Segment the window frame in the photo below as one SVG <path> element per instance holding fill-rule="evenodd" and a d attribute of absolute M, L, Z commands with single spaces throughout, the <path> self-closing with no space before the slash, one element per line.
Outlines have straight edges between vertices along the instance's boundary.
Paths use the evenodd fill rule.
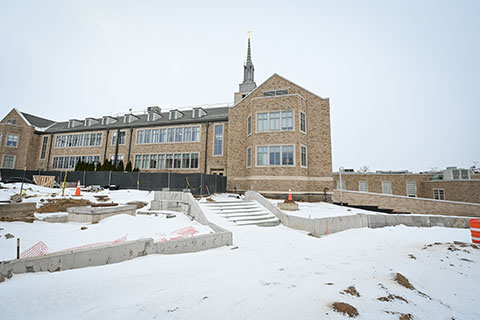
<path fill-rule="evenodd" d="M 249 114 L 247 118 L 247 136 L 250 136 L 252 133 L 252 114 Z"/>
<path fill-rule="evenodd" d="M 417 192 L 416 181 L 406 181 L 406 196 L 409 197 L 416 198 L 417 196 Z M 414 188 L 414 194 L 409 194 L 409 185 L 413 184 Z"/>
<path fill-rule="evenodd" d="M 392 185 L 391 181 L 381 181 L 382 193 L 383 194 L 391 195 L 393 194 L 392 191 Z M 384 186 L 387 186 L 385 185 L 389 185 L 390 193 L 385 192 L 385 190 Z"/>
<path fill-rule="evenodd" d="M 361 180 L 363 181 L 358 181 L 358 191 L 361 192 L 368 192 L 368 181 L 365 181 Z M 364 189 L 366 190 L 362 190 L 361 186 L 363 183 L 366 188 Z"/>
<path fill-rule="evenodd" d="M 300 144 L 300 166 L 303 168 L 308 168 L 308 150 L 306 145 Z M 303 164 L 303 149 L 305 149 L 305 164 Z"/>
<path fill-rule="evenodd" d="M 170 170 L 200 170 L 200 152 L 178 152 L 172 153 L 165 152 L 167 153 L 138 153 L 133 155 L 133 168 L 137 168 L 140 170 L 155 170 L 159 171 Z M 155 168 L 152 168 L 152 159 L 156 160 Z M 189 167 L 183 167 L 187 162 Z M 194 163 L 197 167 L 192 167 Z M 184 156 L 189 154 L 188 158 Z M 147 166 L 142 165 L 145 163 Z M 169 164 L 167 167 L 167 163 Z"/>
<path fill-rule="evenodd" d="M 251 168 L 252 166 L 252 160 L 253 162 L 252 153 L 252 148 L 250 145 L 248 148 L 247 146 L 246 153 L 246 168 Z"/>
<path fill-rule="evenodd" d="M 433 199 L 436 200 L 445 200 L 445 193 L 444 188 L 434 188 L 433 191 Z M 438 199 L 436 194 L 436 193 L 438 193 Z M 440 196 L 441 194 L 441 198 Z"/>
<path fill-rule="evenodd" d="M 13 169 L 15 168 L 16 160 L 16 155 L 14 155 L 4 154 L 2 158 L 2 165 L 1 167 L 5 169 Z M 13 159 L 12 163 L 12 167 L 5 167 L 5 158 L 8 157 L 12 157 Z"/>
<path fill-rule="evenodd" d="M 308 130 L 307 123 L 307 116 L 305 112 L 301 111 L 299 113 L 299 131 L 306 134 L 307 130 Z M 304 117 L 304 128 L 302 131 L 302 114 Z"/>
<path fill-rule="evenodd" d="M 224 154 L 224 141 L 225 143 L 224 134 L 224 124 L 222 123 L 218 124 L 215 124 L 213 127 L 213 141 L 212 156 L 215 157 L 222 157 Z M 221 132 L 220 139 L 218 141 L 217 139 L 216 129 L 217 127 L 221 127 Z M 216 153 L 216 145 L 217 141 L 221 142 L 220 143 L 220 153 Z"/>
<path fill-rule="evenodd" d="M 265 145 L 255 145 L 255 167 L 285 167 L 289 168 L 296 167 L 296 156 L 295 152 L 296 152 L 295 144 L 269 144 Z M 273 147 L 280 147 L 280 162 L 277 166 L 277 164 L 272 165 L 270 159 L 271 161 L 271 153 L 270 148 L 272 148 Z M 292 163 L 291 165 L 287 164 L 283 164 L 284 156 L 284 147 L 292 147 Z M 267 164 L 259 164 L 259 155 L 258 148 L 267 148 L 267 150 L 266 155 L 267 153 L 266 160 Z"/>
<path fill-rule="evenodd" d="M 42 138 L 42 142 L 40 150 L 40 155 L 39 159 L 41 160 L 45 160 L 46 159 L 46 155 L 47 151 L 49 137 L 47 136 L 43 136 Z"/>
<path fill-rule="evenodd" d="M 293 109 L 286 109 L 284 110 L 279 110 L 261 111 L 257 111 L 255 114 L 256 118 L 255 119 L 255 133 L 262 133 L 285 132 L 290 132 L 295 131 L 294 118 L 294 113 Z M 291 112 L 292 121 L 292 125 L 291 129 L 283 129 L 283 114 L 287 112 Z M 271 121 L 271 116 L 272 112 L 273 114 L 278 113 L 279 115 L 279 119 L 278 117 L 279 124 L 279 128 L 277 129 L 271 129 L 270 125 Z M 267 114 L 266 119 L 262 119 L 262 121 L 265 121 L 265 128 L 267 129 L 260 131 L 259 128 L 259 114 Z"/>
<path fill-rule="evenodd" d="M 14 148 L 18 148 L 20 137 L 20 135 L 15 133 L 7 133 L 6 138 L 5 147 Z M 15 136 L 16 138 L 15 144 L 14 146 L 10 145 L 8 145 L 10 140 L 10 136 Z"/>

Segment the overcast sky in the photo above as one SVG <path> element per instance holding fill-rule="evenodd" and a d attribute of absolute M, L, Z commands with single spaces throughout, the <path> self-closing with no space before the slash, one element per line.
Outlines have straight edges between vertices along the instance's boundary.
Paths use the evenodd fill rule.
<path fill-rule="evenodd" d="M 243 75 L 248 30 L 252 30 L 252 51 L 257 86 L 275 72 L 322 97 L 330 97 L 333 160 L 334 171 L 340 166 L 357 169 L 365 164 L 372 170 L 408 170 L 419 171 L 450 166 L 469 167 L 476 161 L 480 162 L 480 1 L 427 1 L 423 0 L 401 1 L 226 1 L 16 1 L 0 0 L 0 105 L 3 116 L 12 108 L 54 120 L 80 119 L 143 109 L 153 105 L 168 108 L 231 102 Z"/>

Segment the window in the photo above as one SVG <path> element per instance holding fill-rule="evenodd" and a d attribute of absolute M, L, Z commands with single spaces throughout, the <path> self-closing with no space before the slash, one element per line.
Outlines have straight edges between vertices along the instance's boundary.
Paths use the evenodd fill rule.
<path fill-rule="evenodd" d="M 345 181 L 341 180 L 343 181 L 339 181 L 338 179 L 337 184 L 337 189 L 342 190 L 346 190 L 346 188 Z"/>
<path fill-rule="evenodd" d="M 219 156 L 223 155 L 223 124 L 219 124 L 214 126 L 214 146 L 213 155 L 215 156 Z"/>
<path fill-rule="evenodd" d="M 247 160 L 246 158 L 247 162 L 246 165 L 247 167 L 251 167 L 252 158 L 251 147 L 248 147 L 247 150 Z"/>
<path fill-rule="evenodd" d="M 42 145 L 40 159 L 44 160 L 46 156 L 46 152 L 48 141 L 48 136 L 44 136 L 42 140 Z"/>
<path fill-rule="evenodd" d="M 17 119 L 15 118 L 10 118 L 12 119 L 8 119 L 6 123 L 9 124 L 17 124 Z"/>
<path fill-rule="evenodd" d="M 96 167 L 100 161 L 100 157 L 98 155 L 96 156 L 69 156 L 53 157 L 52 168 L 55 169 L 74 169 L 77 164 L 80 160 L 87 163 L 93 163 Z"/>
<path fill-rule="evenodd" d="M 445 200 L 444 189 L 433 189 L 434 193 L 434 199 L 437 200 Z"/>
<path fill-rule="evenodd" d="M 268 113 L 258 113 L 257 116 L 257 131 L 259 132 L 263 132 L 268 131 Z"/>
<path fill-rule="evenodd" d="M 167 131 L 167 142 L 174 142 L 174 128 L 168 128 Z"/>
<path fill-rule="evenodd" d="M 293 111 L 281 111 L 283 112 L 277 111 L 279 112 L 265 112 L 257 114 L 257 132 L 276 131 L 280 131 L 280 130 L 284 131 L 293 130 Z"/>
<path fill-rule="evenodd" d="M 15 165 L 15 156 L 13 155 L 4 155 L 3 158 L 2 168 L 13 169 Z"/>
<path fill-rule="evenodd" d="M 367 181 L 359 181 L 359 191 L 362 192 L 368 192 L 368 185 Z"/>
<path fill-rule="evenodd" d="M 257 166 L 277 166 L 281 165 L 286 166 L 293 166 L 294 164 L 293 149 L 293 145 L 285 145 L 281 146 L 257 146 Z"/>
<path fill-rule="evenodd" d="M 56 137 L 55 148 L 75 147 L 92 146 L 97 146 L 101 145 L 102 133 L 93 133 L 91 134 L 86 134 L 64 135 L 60 135 Z"/>
<path fill-rule="evenodd" d="M 307 148 L 305 146 L 301 146 L 301 166 L 303 167 L 307 167 Z"/>
<path fill-rule="evenodd" d="M 300 112 L 300 131 L 304 132 L 305 134 L 306 132 L 306 114 L 302 112 Z"/>
<path fill-rule="evenodd" d="M 252 125 L 251 120 L 252 122 L 252 117 L 250 114 L 247 118 L 247 135 L 250 135 L 251 133 Z"/>
<path fill-rule="evenodd" d="M 268 165 L 268 147 L 258 146 L 257 147 L 257 165 L 259 166 L 263 166 Z"/>
<path fill-rule="evenodd" d="M 180 128 L 176 128 L 175 131 L 175 142 L 182 142 L 183 140 L 183 132 L 184 128 L 182 127 Z"/>
<path fill-rule="evenodd" d="M 122 154 L 117 154 L 117 158 L 116 165 L 117 165 L 121 162 L 119 161 L 124 161 L 124 155 Z M 113 154 L 111 155 L 110 156 L 110 161 L 113 163 L 115 159 L 115 155 Z"/>
<path fill-rule="evenodd" d="M 284 131 L 289 130 L 293 130 L 293 112 L 291 111 L 283 111 L 282 114 L 282 130 Z"/>
<path fill-rule="evenodd" d="M 140 169 L 198 169 L 198 165 L 199 153 L 176 153 L 174 154 L 153 154 L 135 155 L 135 162 L 134 167 Z"/>
<path fill-rule="evenodd" d="M 392 194 L 391 186 L 391 182 L 387 181 L 382 181 L 382 193 L 385 194 Z"/>
<path fill-rule="evenodd" d="M 7 139 L 6 146 L 9 147 L 17 147 L 19 138 L 19 136 L 15 134 L 7 134 Z"/>
<path fill-rule="evenodd" d="M 414 181 L 408 181 L 406 182 L 406 186 L 407 196 L 410 197 L 416 197 L 416 182 Z"/>
<path fill-rule="evenodd" d="M 126 132 L 124 131 L 120 131 L 119 137 L 119 141 L 118 143 L 119 145 L 123 145 L 125 144 Z M 112 145 L 116 145 L 117 141 L 117 132 L 113 132 L 112 139 Z"/>
<path fill-rule="evenodd" d="M 272 112 L 270 113 L 269 114 L 269 130 L 272 131 L 276 131 L 280 130 L 280 112 Z"/>
<path fill-rule="evenodd" d="M 263 96 L 266 97 L 270 96 L 287 95 L 288 93 L 288 89 L 278 89 L 280 90 L 275 90 L 265 91 L 263 92 Z"/>
<path fill-rule="evenodd" d="M 197 142 L 200 141 L 200 127 L 198 126 L 196 127 L 192 127 L 192 140 L 193 142 Z"/>

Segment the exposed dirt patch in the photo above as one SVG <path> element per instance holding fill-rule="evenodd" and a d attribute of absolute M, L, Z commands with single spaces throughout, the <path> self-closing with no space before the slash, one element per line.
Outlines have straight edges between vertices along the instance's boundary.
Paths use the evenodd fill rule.
<path fill-rule="evenodd" d="M 377 300 L 386 302 L 390 302 L 396 300 L 400 300 L 406 303 L 408 303 L 408 301 L 404 298 L 400 296 L 392 294 L 387 295 L 389 296 L 381 297 L 377 298 Z"/>
<path fill-rule="evenodd" d="M 400 316 L 399 320 L 412 320 L 413 318 L 414 317 L 410 314 L 404 314 Z"/>
<path fill-rule="evenodd" d="M 411 258 L 411 259 L 416 260 L 416 257 L 412 254 L 407 255 Z"/>
<path fill-rule="evenodd" d="M 399 284 L 404 287 L 411 290 L 415 290 L 414 286 L 412 285 L 406 277 L 399 273 L 396 273 L 394 276 L 394 280 Z"/>
<path fill-rule="evenodd" d="M 140 209 L 146 206 L 147 204 L 146 202 L 140 201 L 130 201 L 132 202 L 128 202 L 127 205 L 136 205 L 138 210 L 139 209 Z"/>
<path fill-rule="evenodd" d="M 210 197 L 206 198 L 206 201 L 211 202 L 215 202 L 215 200 L 214 200 Z"/>
<path fill-rule="evenodd" d="M 37 212 L 42 213 L 61 212 L 65 212 L 68 207 L 87 206 L 91 205 L 92 204 L 89 200 L 81 199 L 73 199 L 69 198 L 71 199 L 48 199 L 46 203 L 44 203 L 38 210 L 37 208 Z"/>
<path fill-rule="evenodd" d="M 339 293 L 344 294 L 349 294 L 353 296 L 360 297 L 360 295 L 358 291 L 356 290 L 355 286 L 349 286 L 349 287 L 341 292 Z"/>
<path fill-rule="evenodd" d="M 345 314 L 349 316 L 350 317 L 355 317 L 359 315 L 359 314 L 356 308 L 347 303 L 341 302 L 334 302 L 332 305 L 332 309 L 337 312 Z"/>

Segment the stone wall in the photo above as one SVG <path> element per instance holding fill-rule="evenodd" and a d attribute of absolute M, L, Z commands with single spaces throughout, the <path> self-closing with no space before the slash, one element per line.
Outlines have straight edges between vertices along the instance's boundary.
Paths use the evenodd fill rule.
<path fill-rule="evenodd" d="M 343 190 L 342 193 L 343 202 L 353 205 L 378 206 L 379 208 L 390 209 L 400 212 L 409 212 L 419 214 L 427 214 L 440 215 L 457 216 L 480 217 L 480 204 L 429 199 L 423 198 L 416 198 L 401 196 L 389 195 L 373 193 L 367 193 L 355 191 L 349 191 Z M 333 195 L 334 202 L 340 202 L 340 190 L 334 190 Z"/>

